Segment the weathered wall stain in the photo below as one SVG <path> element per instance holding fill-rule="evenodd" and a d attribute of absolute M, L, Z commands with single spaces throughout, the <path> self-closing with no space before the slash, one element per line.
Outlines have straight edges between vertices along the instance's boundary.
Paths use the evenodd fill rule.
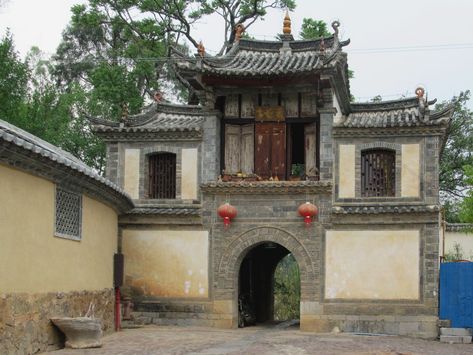
<path fill-rule="evenodd" d="M 327 231 L 326 254 L 326 274 L 325 297 L 329 299 L 419 299 L 419 230 L 393 230 L 391 231 Z"/>
<path fill-rule="evenodd" d="M 208 297 L 208 232 L 202 231 L 123 230 L 123 252 L 125 256 L 125 275 L 126 286 L 130 288 L 133 294 L 160 297 Z"/>

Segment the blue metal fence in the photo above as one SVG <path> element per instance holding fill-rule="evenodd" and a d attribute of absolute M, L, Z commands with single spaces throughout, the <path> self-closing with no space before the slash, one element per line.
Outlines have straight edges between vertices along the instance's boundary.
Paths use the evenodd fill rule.
<path fill-rule="evenodd" d="M 452 327 L 473 328 L 473 262 L 449 262 L 440 264 L 440 319 L 450 319 Z"/>

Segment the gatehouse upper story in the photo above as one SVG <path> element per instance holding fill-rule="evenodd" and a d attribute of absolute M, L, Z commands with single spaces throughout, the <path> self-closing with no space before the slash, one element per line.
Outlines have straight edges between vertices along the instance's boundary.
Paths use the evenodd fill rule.
<path fill-rule="evenodd" d="M 438 165 L 452 108 L 448 107 L 440 112 L 431 110 L 435 100 L 429 102 L 423 88 L 418 88 L 413 97 L 390 101 L 363 103 L 351 103 L 347 57 L 343 49 L 350 42 L 340 40 L 338 33 L 339 23 L 334 21 L 332 36 L 310 40 L 295 40 L 287 31 L 276 41 L 262 41 L 239 38 L 227 54 L 217 57 L 207 55 L 202 44 L 195 56 L 190 57 L 173 50 L 173 60 L 180 77 L 192 88 L 190 105 L 175 105 L 158 99 L 140 114 L 117 121 L 93 119 L 93 130 L 107 141 L 107 177 L 125 189 L 135 201 L 135 212 L 150 210 L 173 214 L 196 215 L 202 203 L 202 193 L 251 193 L 258 190 L 291 191 L 295 189 L 331 193 L 333 202 L 332 212 L 340 214 L 377 212 L 381 213 L 438 211 Z"/>

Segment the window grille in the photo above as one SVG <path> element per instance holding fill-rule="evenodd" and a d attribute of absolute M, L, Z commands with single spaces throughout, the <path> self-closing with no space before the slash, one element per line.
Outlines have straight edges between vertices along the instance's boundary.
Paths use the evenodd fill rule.
<path fill-rule="evenodd" d="M 82 200 L 81 194 L 68 191 L 58 187 L 56 189 L 55 214 L 55 235 L 59 237 L 76 240 L 81 240 Z"/>
<path fill-rule="evenodd" d="M 149 198 L 156 199 L 176 199 L 176 154 L 170 153 L 159 153 L 150 156 L 148 161 L 149 165 L 149 190 L 148 192 Z"/>
<path fill-rule="evenodd" d="M 395 196 L 395 151 L 378 149 L 373 150 L 366 150 L 361 152 L 361 193 L 362 197 L 374 197 Z"/>

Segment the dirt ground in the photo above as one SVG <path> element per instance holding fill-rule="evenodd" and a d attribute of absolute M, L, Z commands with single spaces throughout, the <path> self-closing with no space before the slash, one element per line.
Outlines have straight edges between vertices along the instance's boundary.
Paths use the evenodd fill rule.
<path fill-rule="evenodd" d="M 374 336 L 347 334 L 318 334 L 302 332 L 295 326 L 280 325 L 276 326 L 259 326 L 230 330 L 196 327 L 150 326 L 137 329 L 129 329 L 107 336 L 103 339 L 103 347 L 97 349 L 79 350 L 63 349 L 52 353 L 56 355 L 68 354 L 72 355 L 87 354 L 95 355 L 108 354 L 120 355 L 139 354 L 254 354 L 262 355 L 267 354 L 392 354 L 404 355 L 411 354 L 473 354 L 473 344 L 444 344 L 437 341 L 432 341 L 396 336 Z"/>

